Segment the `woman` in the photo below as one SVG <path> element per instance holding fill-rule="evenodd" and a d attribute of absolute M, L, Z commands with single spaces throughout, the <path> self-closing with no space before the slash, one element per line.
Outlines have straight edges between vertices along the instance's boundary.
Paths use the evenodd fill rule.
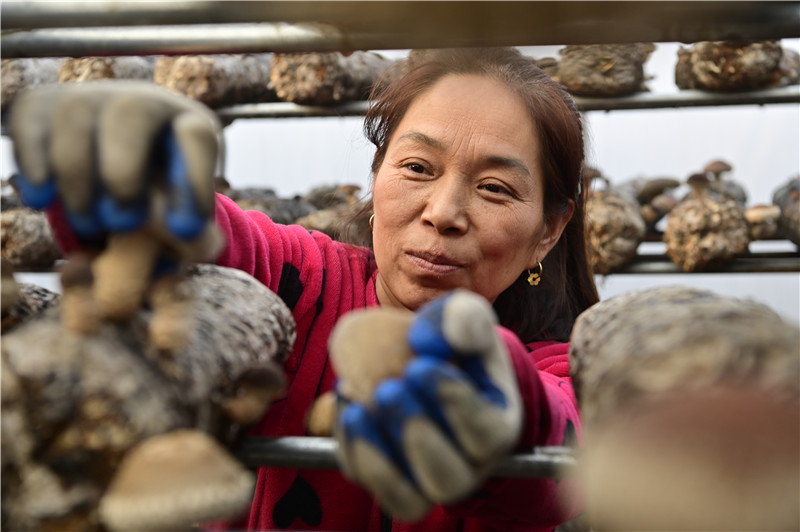
<path fill-rule="evenodd" d="M 511 49 L 463 49 L 415 53 L 401 66 L 404 76 L 376 90 L 364 129 L 376 147 L 371 204 L 374 251 L 341 243 L 297 226 L 279 226 L 259 212 L 243 212 L 225 196 L 210 200 L 218 130 L 213 116 L 200 105 L 148 87 L 104 84 L 32 94 L 15 105 L 10 125 L 28 202 L 49 208 L 56 235 L 67 250 L 139 223 L 140 217 L 130 216 L 150 182 L 143 173 L 162 157 L 186 162 L 181 172 L 167 171 L 166 187 L 179 199 L 149 217 L 192 245 L 175 249 L 212 249 L 212 227 L 220 228 L 227 241 L 216 262 L 248 272 L 281 296 L 294 312 L 298 337 L 286 368 L 287 390 L 251 433 L 269 436 L 305 435 L 304 418 L 315 398 L 336 384 L 327 356 L 327 340 L 336 321 L 350 310 L 379 306 L 417 311 L 416 326 L 449 352 L 449 359 L 421 365 L 383 390 L 376 410 L 355 404 L 340 417 L 338 435 L 346 481 L 339 472 L 262 468 L 246 527 L 340 530 L 550 530 L 574 514 L 574 506 L 560 503 L 562 485 L 551 479 L 493 479 L 483 482 L 486 467 L 508 452 L 573 442 L 581 427 L 568 374 L 566 344 L 575 316 L 598 299 L 584 250 L 581 175 L 583 152 L 581 119 L 569 95 L 526 58 Z M 500 322 L 490 341 L 469 367 L 462 363 L 466 350 L 453 330 L 470 333 L 470 320 L 448 317 L 454 289 L 467 289 L 491 302 Z M 168 127 L 181 158 L 151 153 L 152 142 Z M 471 434 L 460 429 L 479 416 L 490 430 Z M 423 342 L 413 332 L 410 341 L 422 359 Z M 436 468 L 435 478 L 422 478 L 430 466 Z M 86 173 L 96 175 L 95 185 L 86 185 Z"/>

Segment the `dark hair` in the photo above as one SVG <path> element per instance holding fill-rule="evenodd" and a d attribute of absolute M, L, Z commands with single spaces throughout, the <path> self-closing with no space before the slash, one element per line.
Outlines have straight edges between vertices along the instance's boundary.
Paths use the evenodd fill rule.
<path fill-rule="evenodd" d="M 575 205 L 574 212 L 559 241 L 551 251 L 543 265 L 542 282 L 536 287 L 529 286 L 525 272 L 495 300 L 494 307 L 502 324 L 512 330 L 525 342 L 548 339 L 568 340 L 575 319 L 579 313 L 598 301 L 598 297 L 591 268 L 588 262 L 585 238 L 585 197 L 588 189 L 582 182 L 584 152 L 582 120 L 572 97 L 565 88 L 550 78 L 530 59 L 513 48 L 462 48 L 413 51 L 406 60 L 397 62 L 374 87 L 371 97 L 373 103 L 366 115 L 364 126 L 365 136 L 377 147 L 372 167 L 374 177 L 383 162 L 391 136 L 412 103 L 439 80 L 448 74 L 475 74 L 488 76 L 503 83 L 518 94 L 525 104 L 538 133 L 544 174 L 544 204 L 546 221 L 552 220 L 568 210 L 570 199 Z M 371 211 L 371 201 L 364 211 Z"/>

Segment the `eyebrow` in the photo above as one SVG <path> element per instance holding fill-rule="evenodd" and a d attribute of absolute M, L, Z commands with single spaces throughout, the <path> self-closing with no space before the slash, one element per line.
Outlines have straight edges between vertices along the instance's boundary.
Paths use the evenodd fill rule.
<path fill-rule="evenodd" d="M 496 155 L 490 155 L 485 158 L 485 162 L 490 166 L 496 167 L 507 168 L 520 171 L 527 176 L 533 178 L 531 172 L 521 159 Z M 421 132 L 411 131 L 403 135 L 397 139 L 397 143 L 408 141 L 426 145 L 438 150 L 444 150 L 446 146 L 442 142 Z"/>
<path fill-rule="evenodd" d="M 409 141 L 422 144 L 441 150 L 445 148 L 444 144 L 440 141 L 420 132 L 411 131 L 398 138 L 398 142 Z"/>
<path fill-rule="evenodd" d="M 486 158 L 489 165 L 504 168 L 515 169 L 520 171 L 527 176 L 532 178 L 533 177 L 527 166 L 520 160 L 515 158 L 499 156 L 490 156 Z"/>

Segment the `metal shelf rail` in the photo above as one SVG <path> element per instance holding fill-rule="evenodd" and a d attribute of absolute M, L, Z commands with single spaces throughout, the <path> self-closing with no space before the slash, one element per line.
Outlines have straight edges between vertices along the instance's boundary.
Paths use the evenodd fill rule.
<path fill-rule="evenodd" d="M 800 251 L 789 252 L 752 253 L 742 255 L 726 265 L 706 271 L 693 273 L 693 275 L 705 273 L 787 273 L 800 272 Z M 686 274 L 680 268 L 665 255 L 640 254 L 630 263 L 619 270 L 616 274 Z"/>
<path fill-rule="evenodd" d="M 199 1 L 168 2 L 160 1 L 34 2 L 6 0 L 0 5 L 3 57 L 21 57 L 225 53 L 373 50 L 460 46 L 594 44 L 624 42 L 694 42 L 702 40 L 743 40 L 800 38 L 800 2 L 770 1 L 717 2 L 713 1 L 593 1 L 555 2 L 478 1 L 468 2 L 430 1 Z"/>
<path fill-rule="evenodd" d="M 644 93 L 621 97 L 574 97 L 576 104 L 581 111 L 610 111 L 724 106 L 749 105 L 795 104 L 800 102 L 800 85 L 735 93 L 713 93 L 691 90 L 668 94 Z M 243 104 L 218 108 L 216 111 L 222 120 L 229 122 L 238 119 L 268 118 L 347 117 L 364 116 L 369 106 L 369 101 L 358 101 L 336 106 L 307 106 L 286 102 Z"/>
<path fill-rule="evenodd" d="M 333 438 L 311 437 L 284 437 L 278 438 L 248 437 L 234 450 L 235 454 L 246 466 L 269 466 L 303 469 L 338 469 L 336 458 L 337 443 Z M 552 478 L 570 476 L 576 474 L 576 458 L 572 449 L 568 447 L 554 446 L 550 447 L 536 447 L 529 453 L 511 456 L 499 463 L 491 476 L 497 477 L 534 478 Z"/>

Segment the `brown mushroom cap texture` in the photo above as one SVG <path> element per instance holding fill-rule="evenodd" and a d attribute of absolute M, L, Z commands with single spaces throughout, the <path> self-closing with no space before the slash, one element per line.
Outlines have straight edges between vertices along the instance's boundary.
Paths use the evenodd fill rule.
<path fill-rule="evenodd" d="M 196 523 L 232 517 L 243 511 L 252 501 L 255 476 L 229 455 L 227 451 L 208 434 L 196 430 L 182 429 L 144 440 L 126 456 L 100 503 L 99 512 L 103 524 L 111 531 L 140 531 L 185 529 Z"/>
<path fill-rule="evenodd" d="M 710 182 L 709 178 L 705 174 L 699 173 L 695 173 L 688 177 L 686 182 L 691 186 L 707 186 Z"/>
<path fill-rule="evenodd" d="M 716 174 L 723 172 L 732 170 L 732 166 L 724 161 L 720 160 L 715 160 L 710 163 L 704 167 L 704 171 Z"/>

